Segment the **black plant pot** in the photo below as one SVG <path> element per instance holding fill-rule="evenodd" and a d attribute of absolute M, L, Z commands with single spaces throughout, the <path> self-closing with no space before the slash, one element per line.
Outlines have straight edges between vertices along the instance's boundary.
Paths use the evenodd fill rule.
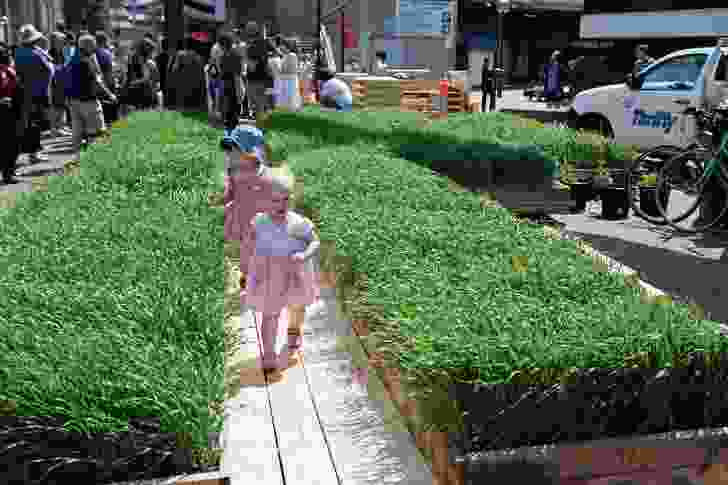
<path fill-rule="evenodd" d="M 583 212 L 586 208 L 586 203 L 594 198 L 594 191 L 591 182 L 573 182 L 570 186 L 571 199 L 575 201 L 576 205 L 574 208 L 574 212 Z"/>
<path fill-rule="evenodd" d="M 661 217 L 657 204 L 656 187 L 650 186 L 639 186 L 640 200 L 640 209 L 648 215 L 655 217 Z M 666 191 L 661 194 L 661 202 L 664 208 L 668 204 L 670 192 Z"/>
<path fill-rule="evenodd" d="M 602 218 L 609 220 L 616 220 L 628 218 L 629 213 L 629 201 L 627 196 L 627 192 L 624 188 L 616 187 L 610 187 L 600 191 L 600 194 L 602 202 Z"/>

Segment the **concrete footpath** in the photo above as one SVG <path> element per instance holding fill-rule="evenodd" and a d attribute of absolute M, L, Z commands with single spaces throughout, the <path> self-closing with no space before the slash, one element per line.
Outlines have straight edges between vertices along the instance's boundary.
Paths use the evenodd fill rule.
<path fill-rule="evenodd" d="M 19 183 L 7 185 L 0 181 L 0 194 L 7 193 L 29 192 L 32 190 L 34 180 L 37 184 L 44 177 L 55 175 L 63 175 L 64 162 L 75 157 L 72 149 L 70 136 L 65 136 L 61 137 L 44 137 L 41 142 L 43 147 L 43 154 L 47 156 L 49 161 L 31 165 L 26 154 L 21 155 L 18 160 L 16 173 L 16 177 Z"/>

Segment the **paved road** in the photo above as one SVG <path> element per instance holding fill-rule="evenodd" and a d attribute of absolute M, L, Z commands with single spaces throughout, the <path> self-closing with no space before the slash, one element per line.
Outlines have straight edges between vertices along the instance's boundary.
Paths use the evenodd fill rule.
<path fill-rule="evenodd" d="M 15 192 L 27 192 L 32 190 L 32 180 L 38 177 L 63 174 L 63 165 L 65 161 L 73 158 L 73 153 L 71 147 L 71 139 L 68 135 L 67 137 L 54 138 L 50 137 L 42 140 L 44 152 L 49 158 L 49 162 L 34 164 L 30 164 L 26 155 L 21 155 L 18 161 L 17 178 L 21 183 L 6 185 L 0 182 L 0 193 Z"/>

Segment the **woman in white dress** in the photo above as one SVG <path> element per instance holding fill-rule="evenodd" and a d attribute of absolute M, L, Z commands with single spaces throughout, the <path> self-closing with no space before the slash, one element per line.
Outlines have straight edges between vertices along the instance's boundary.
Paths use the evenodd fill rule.
<path fill-rule="evenodd" d="M 287 52 L 283 58 L 280 79 L 280 106 L 292 111 L 300 110 L 302 103 L 299 87 L 300 79 L 300 69 L 297 51 L 297 43 L 295 39 L 288 39 L 285 44 Z"/>
<path fill-rule="evenodd" d="M 283 54 L 280 45 L 280 37 L 276 35 L 274 42 L 277 49 L 269 56 L 269 68 L 274 80 L 273 91 L 273 104 L 276 108 L 280 106 L 281 90 L 281 80 L 282 60 Z"/>

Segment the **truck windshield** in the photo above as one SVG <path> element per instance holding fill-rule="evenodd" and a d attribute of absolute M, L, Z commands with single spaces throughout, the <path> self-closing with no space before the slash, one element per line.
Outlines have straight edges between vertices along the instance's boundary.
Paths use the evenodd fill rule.
<path fill-rule="evenodd" d="M 642 89 L 649 90 L 692 90 L 703 68 L 708 56 L 704 54 L 691 54 L 673 58 L 662 63 L 645 73 L 643 78 Z"/>
<path fill-rule="evenodd" d="M 723 52 L 719 60 L 718 65 L 716 69 L 715 78 L 716 81 L 728 81 L 728 54 L 725 52 Z"/>

